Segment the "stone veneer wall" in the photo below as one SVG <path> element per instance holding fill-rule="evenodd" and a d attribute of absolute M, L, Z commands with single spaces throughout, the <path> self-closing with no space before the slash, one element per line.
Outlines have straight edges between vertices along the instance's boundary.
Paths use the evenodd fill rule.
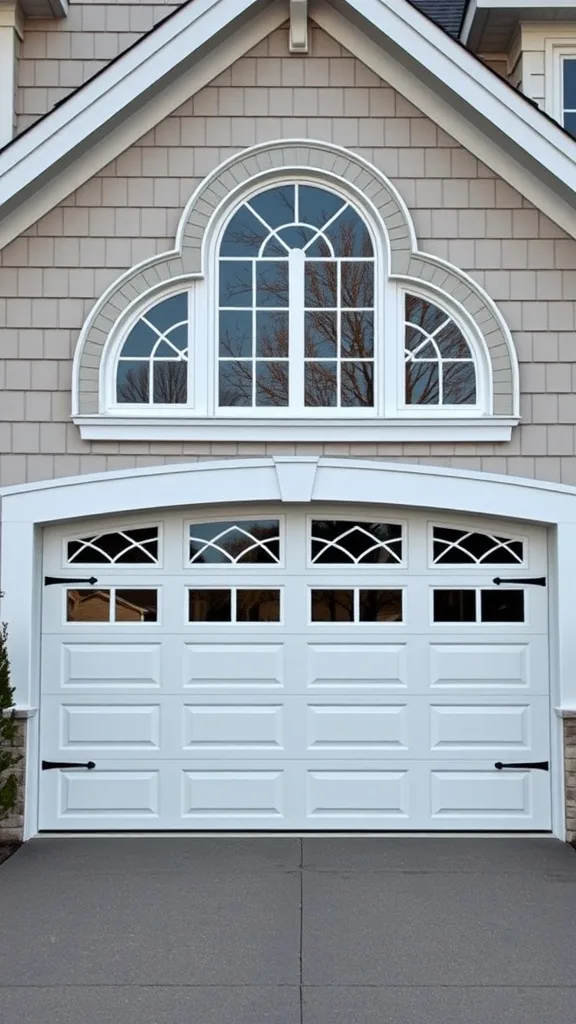
<path fill-rule="evenodd" d="M 25 758 L 26 740 L 26 720 L 20 719 L 17 723 L 16 737 L 14 750 L 22 759 L 14 771 L 19 781 L 19 794 L 16 806 L 9 816 L 0 820 L 0 842 L 22 839 L 24 815 Z"/>
<path fill-rule="evenodd" d="M 565 787 L 566 827 L 566 838 L 568 842 L 576 842 L 576 717 L 564 719 L 564 753 Z"/>

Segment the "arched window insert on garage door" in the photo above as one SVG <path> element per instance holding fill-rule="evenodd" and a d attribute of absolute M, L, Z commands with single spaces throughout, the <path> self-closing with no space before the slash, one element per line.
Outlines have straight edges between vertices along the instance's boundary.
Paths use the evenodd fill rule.
<path fill-rule="evenodd" d="M 525 545 L 521 539 L 472 530 L 437 525 L 432 527 L 432 542 L 433 554 L 432 561 L 434 566 L 449 565 L 484 565 L 500 566 L 525 564 Z"/>

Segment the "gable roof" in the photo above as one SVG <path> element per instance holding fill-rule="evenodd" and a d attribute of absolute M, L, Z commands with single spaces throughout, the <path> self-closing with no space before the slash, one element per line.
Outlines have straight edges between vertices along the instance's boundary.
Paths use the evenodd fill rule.
<path fill-rule="evenodd" d="M 189 0 L 33 127 L 0 152 L 0 247 L 8 243 L 121 153 L 285 21 L 289 12 L 289 0 Z M 408 0 L 362 0 L 361 8 L 352 0 L 317 0 L 314 9 L 315 22 L 556 222 L 576 237 L 576 141 L 431 21 Z"/>
<path fill-rule="evenodd" d="M 461 27 L 468 0 L 411 0 L 412 4 L 452 37 L 457 38 L 460 32 Z"/>

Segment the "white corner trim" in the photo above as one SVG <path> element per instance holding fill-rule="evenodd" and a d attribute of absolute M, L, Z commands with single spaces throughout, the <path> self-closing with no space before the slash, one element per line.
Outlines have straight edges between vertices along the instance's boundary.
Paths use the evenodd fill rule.
<path fill-rule="evenodd" d="M 497 442 L 510 440 L 513 427 L 520 421 L 515 417 L 483 417 L 467 418 L 446 413 L 445 418 L 410 418 L 358 420 L 346 419 L 316 421 L 292 419 L 264 418 L 249 422 L 239 418 L 208 417 L 200 419 L 184 418 L 180 419 L 149 416 L 141 419 L 110 416 L 74 416 L 73 421 L 80 429 L 81 438 L 85 440 L 164 441 L 250 441 L 323 442 L 398 441 L 423 443 L 434 442 Z"/>
<path fill-rule="evenodd" d="M 290 10 L 290 21 L 289 44 L 290 52 L 297 53 L 307 53 L 309 48 L 308 37 L 308 0 L 289 0 Z"/>

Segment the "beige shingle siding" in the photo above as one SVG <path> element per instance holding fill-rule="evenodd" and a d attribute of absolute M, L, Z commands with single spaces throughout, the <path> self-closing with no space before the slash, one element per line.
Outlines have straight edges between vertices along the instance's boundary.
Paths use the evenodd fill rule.
<path fill-rule="evenodd" d="M 28 19 L 19 58 L 16 103 L 16 124 L 18 132 L 22 131 L 86 81 L 145 34 L 181 4 L 158 0 L 141 0 L 131 3 L 115 2 L 93 3 L 79 1 L 70 4 L 67 18 L 60 20 Z"/>
<path fill-rule="evenodd" d="M 0 409 L 0 482 L 6 485 L 34 479 L 195 459 L 298 452 L 377 457 L 514 474 L 576 484 L 575 430 L 576 418 L 576 350 L 575 329 L 576 243 L 524 199 L 328 37 L 314 30 L 311 57 L 287 56 L 286 33 L 280 30 L 242 59 L 3 251 L 0 263 L 0 386 L 5 383 Z M 310 444 L 136 443 L 82 442 L 70 418 L 71 360 L 83 320 L 104 289 L 134 263 L 171 248 L 182 209 L 202 177 L 244 146 L 283 137 L 315 137 L 349 146 L 390 176 L 412 212 L 421 249 L 448 259 L 472 275 L 493 296 L 512 330 L 520 361 L 523 424 L 505 444 Z"/>

